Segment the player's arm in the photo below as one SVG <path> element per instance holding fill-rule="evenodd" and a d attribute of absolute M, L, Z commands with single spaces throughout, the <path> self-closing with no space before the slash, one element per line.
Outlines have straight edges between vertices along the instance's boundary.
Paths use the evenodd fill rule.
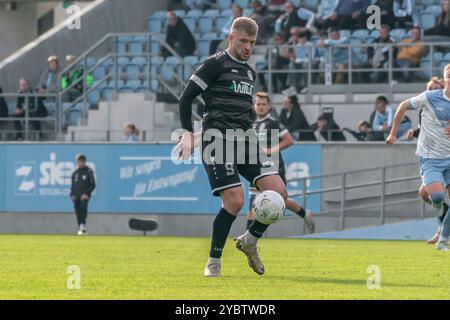
<path fill-rule="evenodd" d="M 89 183 L 90 181 L 88 193 L 87 195 L 90 197 L 92 192 L 95 190 L 96 186 L 96 184 L 93 170 L 89 169 Z"/>
<path fill-rule="evenodd" d="M 293 139 L 290 133 L 286 130 L 285 131 L 280 137 L 280 143 L 271 148 L 270 153 L 276 153 L 281 151 L 287 148 L 293 144 Z"/>
<path fill-rule="evenodd" d="M 210 58 L 197 70 L 194 73 L 189 80 L 188 84 L 181 96 L 179 100 L 179 106 L 181 126 L 185 131 L 178 146 L 181 152 L 180 156 L 182 159 L 186 159 L 192 154 L 194 147 L 194 139 L 195 141 L 192 122 L 192 104 L 196 97 L 205 91 L 216 77 L 220 68 L 216 62 L 215 58 Z"/>
<path fill-rule="evenodd" d="M 409 100 L 404 100 L 399 106 L 394 116 L 390 133 L 386 140 L 387 145 L 388 144 L 392 144 L 395 142 L 398 130 L 404 116 L 407 111 L 408 111 L 409 107 Z"/>

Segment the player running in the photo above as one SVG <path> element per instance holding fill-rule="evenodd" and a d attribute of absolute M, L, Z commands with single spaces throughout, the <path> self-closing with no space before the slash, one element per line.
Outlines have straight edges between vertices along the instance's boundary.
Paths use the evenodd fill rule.
<path fill-rule="evenodd" d="M 278 173 L 273 161 L 265 161 L 268 155 L 258 151 L 257 137 L 252 127 L 251 115 L 253 100 L 253 91 L 256 72 L 246 63 L 250 58 L 256 42 L 258 26 L 252 19 L 242 17 L 234 20 L 228 37 L 229 45 L 228 49 L 209 57 L 192 75 L 179 101 L 181 126 L 185 131 L 178 145 L 182 159 L 187 159 L 193 153 L 194 137 L 191 118 L 193 100 L 201 94 L 206 104 L 202 124 L 202 161 L 208 176 L 213 195 L 221 197 L 222 207 L 214 221 L 210 256 L 204 271 L 205 277 L 217 277 L 221 275 L 221 260 L 222 252 L 232 224 L 243 205 L 244 199 L 242 184 L 239 177 L 241 175 L 256 186 L 260 191 L 273 190 L 286 199 L 287 193 L 285 186 Z M 269 226 L 255 220 L 246 233 L 236 239 L 236 247 L 246 255 L 250 267 L 261 276 L 265 271 L 257 250 L 257 242 Z M 243 144 L 246 151 L 240 150 Z"/>
<path fill-rule="evenodd" d="M 421 167 L 420 171 L 423 183 L 431 201 L 435 212 L 437 216 L 441 216 L 446 197 L 446 186 L 450 185 L 450 139 L 448 138 L 450 122 L 450 63 L 444 67 L 444 89 L 431 91 L 426 91 L 417 96 L 402 102 L 396 112 L 390 134 L 386 140 L 386 144 L 393 144 L 401 121 L 407 110 L 422 110 L 421 123 L 421 130 L 418 141 L 416 154 L 420 157 L 420 161 Z M 437 250 L 450 250 L 448 243 L 450 232 L 450 208 L 442 224 L 442 230 L 436 245 Z"/>
<path fill-rule="evenodd" d="M 266 141 L 267 150 L 265 150 L 270 155 L 278 152 L 278 162 L 279 174 L 284 183 L 286 184 L 285 166 L 281 153 L 281 151 L 287 148 L 293 144 L 293 140 L 291 135 L 287 129 L 277 120 L 271 117 L 270 114 L 272 109 L 269 95 L 264 92 L 257 92 L 255 99 L 254 108 L 256 115 L 256 119 L 253 124 L 253 128 L 257 131 L 259 141 Z M 305 220 L 305 225 L 312 234 L 316 228 L 310 211 L 303 208 L 294 201 L 288 198 L 286 201 L 286 207 Z M 250 194 L 249 209 L 247 215 L 247 230 L 254 221 L 254 215 L 252 209 L 253 203 L 259 191 L 252 185 L 250 185 Z M 272 130 L 277 130 L 274 132 L 278 132 L 277 141 L 272 141 Z"/>
<path fill-rule="evenodd" d="M 427 244 L 434 244 L 438 241 L 441 231 L 442 223 L 449 208 L 447 204 L 444 202 L 442 214 L 438 219 L 438 229 L 434 235 L 431 239 L 427 240 Z M 427 82 L 426 90 L 440 90 L 444 89 L 443 79 L 439 79 L 438 77 L 433 77 Z M 415 136 L 417 139 L 420 133 L 420 128 L 422 113 L 420 110 L 419 115 L 419 128 L 415 130 L 411 129 L 408 131 L 407 136 L 408 140 L 412 140 Z M 431 205 L 432 203 L 424 185 L 422 184 L 419 189 L 419 193 L 423 201 Z M 450 185 L 448 185 L 447 188 L 448 193 L 450 194 Z"/>

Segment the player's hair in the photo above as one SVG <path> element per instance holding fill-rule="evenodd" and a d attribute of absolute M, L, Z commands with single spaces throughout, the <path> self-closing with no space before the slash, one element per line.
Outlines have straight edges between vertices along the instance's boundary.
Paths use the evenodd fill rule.
<path fill-rule="evenodd" d="M 234 20 L 231 27 L 231 32 L 229 33 L 233 34 L 236 32 L 240 32 L 240 31 L 244 32 L 249 36 L 253 36 L 257 35 L 258 31 L 258 26 L 255 21 L 249 18 L 245 17 L 239 17 Z"/>
<path fill-rule="evenodd" d="M 426 86 L 426 90 L 430 90 L 429 89 L 432 85 L 436 83 L 440 85 L 442 89 L 444 86 L 442 79 L 438 79 L 440 78 L 435 76 L 431 78 L 430 79 L 427 83 Z"/>
<path fill-rule="evenodd" d="M 271 103 L 271 100 L 269 94 L 265 92 L 261 91 L 260 91 L 256 93 L 256 97 L 264 99 L 266 99 L 269 104 Z"/>
<path fill-rule="evenodd" d="M 133 134 L 138 135 L 139 135 L 140 131 L 136 126 L 135 124 L 131 123 L 127 123 L 126 122 L 125 127 L 130 129 L 131 130 Z"/>
<path fill-rule="evenodd" d="M 86 156 L 82 154 L 78 154 L 76 157 L 76 158 L 77 161 L 81 161 L 86 162 L 87 160 Z"/>
<path fill-rule="evenodd" d="M 447 75 L 446 71 L 450 69 L 450 64 L 447 64 L 444 68 L 444 79 L 447 79 Z"/>

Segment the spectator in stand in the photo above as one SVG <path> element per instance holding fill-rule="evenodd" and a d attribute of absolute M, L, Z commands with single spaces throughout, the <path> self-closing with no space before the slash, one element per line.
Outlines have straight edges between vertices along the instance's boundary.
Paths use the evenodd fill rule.
<path fill-rule="evenodd" d="M 379 37 L 372 41 L 373 46 L 367 48 L 367 54 L 368 60 L 361 65 L 363 68 L 378 69 L 387 69 L 389 62 L 389 54 L 390 46 L 385 44 L 394 44 L 395 40 L 390 36 L 390 27 L 384 23 L 379 31 Z M 363 72 L 362 75 L 364 82 L 367 83 L 372 81 L 377 82 L 385 81 L 387 77 L 387 72 Z M 393 53 L 393 58 L 395 59 L 397 55 L 398 47 L 392 47 Z"/>
<path fill-rule="evenodd" d="M 191 32 L 187 26 L 172 10 L 167 13 L 167 27 L 166 42 L 182 57 L 188 56 L 193 54 L 196 49 L 195 40 Z M 162 50 L 162 54 L 165 58 L 171 55 L 167 49 L 163 48 Z"/>
<path fill-rule="evenodd" d="M 376 100 L 375 104 L 376 106 L 376 112 L 374 120 L 372 129 L 379 132 L 383 134 L 383 136 L 388 135 L 391 129 L 395 113 L 395 109 L 389 105 L 387 98 L 383 96 L 379 96 Z M 399 139 L 405 136 L 409 129 L 411 129 L 411 122 L 409 118 L 405 116 L 405 117 L 401 123 L 397 134 L 397 138 Z"/>
<path fill-rule="evenodd" d="M 284 6 L 284 13 L 276 20 L 275 25 L 275 32 L 284 32 L 288 38 L 292 27 L 300 27 L 304 28 L 309 29 L 314 19 L 314 15 L 312 15 L 312 20 L 307 20 L 301 19 L 298 15 L 297 9 L 295 7 L 291 2 L 286 2 Z M 308 39 L 310 34 L 308 30 Z"/>
<path fill-rule="evenodd" d="M 417 9 L 414 0 L 394 0 L 393 5 L 393 13 L 395 18 L 396 28 L 406 28 L 409 26 L 419 26 L 420 19 L 418 10 Z"/>
<path fill-rule="evenodd" d="M 368 122 L 366 121 L 360 121 L 358 124 L 358 131 L 355 131 L 348 128 L 344 128 L 343 131 L 349 132 L 357 141 L 368 141 L 369 139 L 369 134 L 371 130 L 371 128 Z"/>
<path fill-rule="evenodd" d="M 201 10 L 205 10 L 210 8 L 212 3 L 216 1 L 208 0 L 186 0 L 186 5 L 188 10 L 195 10 L 193 9 Z"/>
<path fill-rule="evenodd" d="M 332 56 L 334 64 L 334 69 L 339 72 L 333 72 L 335 75 L 334 83 L 338 84 L 342 84 L 346 82 L 346 78 L 347 72 L 342 70 L 348 69 L 349 63 L 348 48 L 345 46 L 350 44 L 350 40 L 344 37 L 342 38 L 338 29 L 332 28 L 329 34 L 329 38 L 322 43 L 327 47 L 332 47 Z"/>
<path fill-rule="evenodd" d="M 272 49 L 272 55 L 271 59 L 272 65 L 272 69 L 281 70 L 287 70 L 289 66 L 290 60 L 290 51 L 288 47 L 286 47 L 287 44 L 284 32 L 276 33 L 274 38 L 273 43 L 269 43 Z M 287 73 L 272 73 L 272 87 L 274 92 L 278 93 L 287 88 L 286 80 L 287 82 Z M 258 75 L 259 80 L 264 92 L 268 92 L 265 77 L 266 77 L 266 73 L 262 72 L 259 72 Z M 269 63 L 269 53 L 267 53 L 265 60 Z M 262 71 L 269 69 L 267 67 L 261 70 Z"/>
<path fill-rule="evenodd" d="M 67 66 L 72 66 L 72 68 L 63 75 L 61 77 L 61 89 L 65 90 L 73 84 L 76 84 L 72 88 L 68 90 L 68 98 L 69 102 L 73 102 L 83 94 L 83 83 L 84 67 L 75 65 L 76 57 L 73 55 L 66 55 L 66 62 Z M 94 82 L 94 78 L 90 73 L 86 77 L 86 87 L 88 88 L 92 86 Z"/>
<path fill-rule="evenodd" d="M 442 36 L 446 36 L 446 37 L 450 36 L 450 0 L 442 0 L 441 5 L 441 12 L 437 19 L 435 24 L 432 28 L 425 30 L 424 35 Z"/>
<path fill-rule="evenodd" d="M 139 137 L 140 131 L 135 125 L 131 123 L 128 123 L 124 125 L 124 131 L 125 141 L 134 143 L 139 141 Z"/>
<path fill-rule="evenodd" d="M 29 98 L 23 97 L 17 97 L 16 109 L 12 117 L 25 118 L 28 109 L 28 118 L 43 118 L 47 116 L 47 110 L 43 103 L 44 98 L 33 96 L 34 92 L 30 85 L 28 80 L 22 78 L 19 82 L 19 87 L 18 94 L 30 94 Z M 23 140 L 24 136 L 23 135 L 24 126 L 22 121 L 18 120 L 14 120 L 14 124 L 16 132 L 16 140 Z M 41 123 L 40 121 L 29 121 L 29 129 L 33 130 L 38 132 L 38 137 L 40 137 Z"/>
<path fill-rule="evenodd" d="M 1 86 L 0 89 L 0 118 L 5 118 L 9 116 L 9 111 L 8 106 L 4 97 L 2 96 L 3 92 L 3 88 Z M 2 121 L 0 121 L 0 127 L 3 127 L 3 123 L 6 123 Z"/>
<path fill-rule="evenodd" d="M 381 22 L 382 24 L 386 24 L 393 28 L 395 27 L 395 19 L 393 9 L 393 0 L 378 0 L 374 3 L 380 8 L 381 12 Z"/>
<path fill-rule="evenodd" d="M 295 139 L 301 141 L 317 141 L 313 132 L 314 131 L 310 131 L 310 126 L 303 112 L 300 107 L 297 96 L 293 95 L 294 96 L 285 97 L 283 101 L 283 107 L 280 114 L 279 120 L 289 131 L 294 138 Z"/>
<path fill-rule="evenodd" d="M 319 132 L 322 138 L 327 141 L 345 141 L 346 139 L 342 131 L 333 119 L 331 119 L 324 114 L 322 114 L 317 118 L 317 122 L 313 124 L 310 128 L 313 131 L 319 130 Z"/>
<path fill-rule="evenodd" d="M 253 13 L 249 16 L 258 24 L 259 29 L 258 33 L 257 44 L 265 44 L 273 36 L 274 30 L 274 26 L 273 26 L 275 19 L 275 15 L 269 14 L 267 6 L 262 4 L 261 0 L 256 0 L 251 3 L 253 9 Z"/>
<path fill-rule="evenodd" d="M 367 7 L 371 4 L 371 0 L 346 0 L 342 1 L 338 1 L 338 4 L 336 8 L 335 13 L 338 17 L 339 25 L 339 29 L 348 29 L 353 30 L 362 28 L 366 28 L 366 11 Z"/>
<path fill-rule="evenodd" d="M 229 33 L 231 29 L 232 24 L 235 19 L 243 16 L 243 8 L 240 6 L 236 4 L 233 4 L 231 8 L 232 9 L 232 13 L 233 15 L 224 26 L 222 30 L 222 34 L 223 36 L 227 36 Z"/>
<path fill-rule="evenodd" d="M 422 57 L 426 51 L 426 47 L 423 43 L 421 39 L 421 31 L 420 27 L 414 27 L 411 31 L 411 39 L 405 39 L 400 42 L 402 44 L 411 44 L 407 46 L 400 46 L 398 51 L 397 58 L 394 65 L 399 68 L 406 69 L 413 67 L 419 67 L 420 61 Z M 405 70 L 401 73 L 404 81 L 414 80 L 414 76 L 411 80 L 411 74 L 415 74 L 409 71 Z"/>
<path fill-rule="evenodd" d="M 318 13 L 316 16 L 316 27 L 322 30 L 326 30 L 330 28 L 336 28 L 339 26 L 338 22 L 338 15 L 336 11 L 335 11 L 339 0 L 322 0 L 319 5 L 318 9 Z"/>
<path fill-rule="evenodd" d="M 41 76 L 39 83 L 39 93 L 43 94 L 48 93 L 48 94 L 52 93 L 56 93 L 59 91 L 58 76 L 60 71 L 59 60 L 57 56 L 50 56 L 47 60 L 47 69 Z"/>
<path fill-rule="evenodd" d="M 290 55 L 290 59 L 289 70 L 298 70 L 307 71 L 309 65 L 313 60 L 314 52 L 314 48 L 312 45 L 312 43 L 307 40 L 307 35 L 305 31 L 299 31 L 297 35 L 294 38 L 295 43 L 292 44 L 295 45 L 294 51 Z M 305 89 L 307 89 L 307 82 L 308 74 L 304 72 L 298 72 L 292 73 L 292 72 L 288 74 L 287 85 L 288 83 L 289 88 L 282 92 L 285 95 L 293 95 L 297 94 L 297 90 L 302 93 L 306 92 Z"/>
<path fill-rule="evenodd" d="M 283 7 L 286 2 L 286 0 L 269 0 L 268 3 L 268 10 L 273 13 L 277 13 L 281 14 L 282 10 L 283 12 Z"/>
<path fill-rule="evenodd" d="M 329 53 L 327 48 L 326 41 L 328 39 L 328 35 L 327 31 L 323 30 L 322 29 L 319 33 L 319 38 L 316 44 L 313 66 L 315 69 L 324 70 L 327 59 Z M 313 76 L 313 83 L 319 83 L 323 84 L 324 82 L 324 76 L 323 72 L 319 72 L 321 73 L 315 73 Z"/>

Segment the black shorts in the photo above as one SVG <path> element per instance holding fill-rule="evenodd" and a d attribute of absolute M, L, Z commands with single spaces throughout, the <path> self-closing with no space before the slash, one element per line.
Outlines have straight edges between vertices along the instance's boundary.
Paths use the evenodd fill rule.
<path fill-rule="evenodd" d="M 274 175 L 278 175 L 275 164 L 271 161 L 260 157 L 261 152 L 253 152 L 259 150 L 259 145 L 256 146 L 249 142 L 242 142 L 242 147 L 238 148 L 238 143 L 229 141 L 228 144 L 219 140 L 219 145 L 222 145 L 222 154 L 218 154 L 217 150 L 214 148 L 213 141 L 204 141 L 202 138 L 202 161 L 209 179 L 210 185 L 214 196 L 220 196 L 220 192 L 224 190 L 242 185 L 239 175 L 241 175 L 252 184 L 255 184 L 257 180 L 265 176 Z M 227 146 L 232 153 L 227 156 Z M 204 159 L 209 159 L 208 164 Z"/>

